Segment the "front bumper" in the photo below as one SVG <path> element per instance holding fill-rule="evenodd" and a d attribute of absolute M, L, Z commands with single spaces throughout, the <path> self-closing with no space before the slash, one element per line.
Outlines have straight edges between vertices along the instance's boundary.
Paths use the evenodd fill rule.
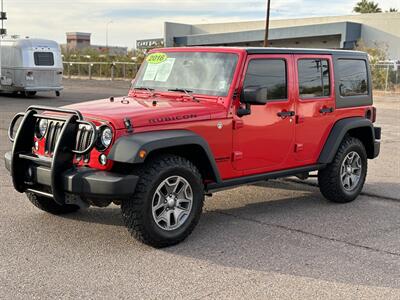
<path fill-rule="evenodd" d="M 120 174 L 82 167 L 75 167 L 74 162 L 74 157 L 90 153 L 96 142 L 96 126 L 91 122 L 85 121 L 80 111 L 59 108 L 36 106 L 31 106 L 23 113 L 18 113 L 11 122 L 8 133 L 10 141 L 13 142 L 13 150 L 5 154 L 5 164 L 11 175 L 14 188 L 19 192 L 31 192 L 43 196 L 51 198 L 60 205 L 76 203 L 84 205 L 93 200 L 101 199 L 120 200 L 128 197 L 134 193 L 138 179 L 138 176 Z M 33 141 L 37 120 L 43 118 L 53 121 L 63 121 L 60 131 L 51 148 L 51 157 L 38 156 L 32 153 Z M 76 142 L 80 125 L 85 125 L 94 134 L 85 149 L 77 149 Z M 14 126 L 21 119 L 18 129 L 14 135 Z M 45 111 L 47 114 L 39 114 L 38 111 Z"/>
<path fill-rule="evenodd" d="M 104 171 L 97 170 L 84 167 L 78 168 L 74 167 L 64 172 L 61 176 L 61 184 L 64 192 L 67 193 L 78 195 L 84 199 L 89 198 L 125 199 L 134 193 L 138 178 L 137 176 L 131 175 L 125 175 Z M 27 168 L 30 172 L 26 172 L 26 177 L 24 181 L 26 182 L 28 187 L 42 186 L 51 187 L 52 182 L 51 175 L 51 169 L 45 166 L 42 166 L 32 162 Z M 8 152 L 4 156 L 6 169 L 11 172 L 11 167 L 12 153 Z"/>

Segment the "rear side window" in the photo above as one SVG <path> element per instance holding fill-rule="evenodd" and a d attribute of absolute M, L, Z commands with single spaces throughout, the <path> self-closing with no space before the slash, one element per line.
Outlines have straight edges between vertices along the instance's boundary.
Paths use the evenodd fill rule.
<path fill-rule="evenodd" d="M 330 78 L 329 61 L 324 59 L 300 59 L 298 62 L 299 89 L 299 93 L 301 98 L 314 98 L 325 97 L 330 95 Z"/>
<path fill-rule="evenodd" d="M 34 59 L 35 65 L 40 66 L 53 66 L 54 64 L 54 57 L 52 52 L 34 52 Z"/>
<path fill-rule="evenodd" d="M 287 99 L 287 88 L 286 61 L 282 59 L 252 59 L 249 63 L 244 83 L 244 87 L 260 87 L 267 88 L 267 100 L 282 100 Z"/>
<path fill-rule="evenodd" d="M 339 89 L 340 95 L 343 97 L 362 95 L 368 95 L 368 80 L 367 65 L 365 60 L 345 59 L 339 59 L 338 62 Z"/>

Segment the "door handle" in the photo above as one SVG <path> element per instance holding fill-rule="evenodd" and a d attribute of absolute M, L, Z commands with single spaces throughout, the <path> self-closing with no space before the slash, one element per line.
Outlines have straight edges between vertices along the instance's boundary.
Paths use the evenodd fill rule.
<path fill-rule="evenodd" d="M 329 107 L 323 107 L 318 111 L 323 114 L 328 113 L 332 113 L 334 110 L 334 108 L 332 107 L 327 108 Z"/>
<path fill-rule="evenodd" d="M 282 112 L 278 112 L 277 115 L 282 118 L 290 117 L 295 115 L 295 112 L 293 111 L 280 111 Z"/>

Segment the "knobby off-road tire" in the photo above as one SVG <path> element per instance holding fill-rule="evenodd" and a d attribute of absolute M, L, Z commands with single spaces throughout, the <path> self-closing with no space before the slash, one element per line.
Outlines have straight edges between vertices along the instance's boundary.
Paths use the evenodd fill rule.
<path fill-rule="evenodd" d="M 177 244 L 185 239 L 193 230 L 199 221 L 203 206 L 204 198 L 204 188 L 201 176 L 197 168 L 189 161 L 179 156 L 171 155 L 163 155 L 148 161 L 135 172 L 139 179 L 134 195 L 130 199 L 123 201 L 121 207 L 124 223 L 133 237 L 142 242 L 157 248 L 165 247 Z M 174 193 L 175 189 L 180 192 Z"/>
<path fill-rule="evenodd" d="M 31 203 L 37 207 L 38 208 L 44 211 L 52 214 L 57 215 L 67 214 L 75 212 L 79 210 L 79 206 L 66 204 L 62 205 L 57 204 L 53 199 L 36 195 L 36 194 L 28 192 L 26 194 Z"/>
<path fill-rule="evenodd" d="M 324 197 L 332 202 L 345 203 L 353 201 L 360 193 L 363 187 L 366 178 L 367 170 L 367 156 L 365 148 L 362 142 L 358 139 L 347 135 L 342 142 L 332 163 L 328 164 L 327 167 L 318 172 L 318 181 L 320 190 Z M 360 166 L 360 170 L 356 169 Z M 350 177 L 349 181 L 346 179 Z M 359 176 L 358 180 L 355 179 Z"/>

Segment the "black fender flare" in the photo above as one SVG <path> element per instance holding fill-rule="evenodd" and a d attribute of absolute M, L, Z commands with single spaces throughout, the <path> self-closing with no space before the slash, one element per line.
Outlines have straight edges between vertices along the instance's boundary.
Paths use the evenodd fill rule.
<path fill-rule="evenodd" d="M 348 132 L 353 129 L 360 128 L 364 128 L 368 129 L 368 135 L 370 130 L 372 144 L 375 140 L 375 132 L 373 124 L 370 120 L 365 118 L 359 117 L 350 117 L 337 121 L 332 128 L 318 159 L 318 163 L 323 164 L 327 164 L 332 162 L 336 154 L 343 139 Z"/>
<path fill-rule="evenodd" d="M 217 182 L 221 181 L 220 175 L 214 157 L 208 144 L 204 138 L 193 132 L 188 130 L 163 130 L 161 131 L 155 131 L 132 134 L 132 135 L 120 137 L 113 145 L 108 156 L 110 160 L 123 163 L 134 164 L 142 163 L 146 160 L 138 155 L 141 150 L 145 150 L 147 153 L 146 157 L 153 151 L 179 146 L 192 145 L 200 146 L 207 157 L 214 177 Z"/>

